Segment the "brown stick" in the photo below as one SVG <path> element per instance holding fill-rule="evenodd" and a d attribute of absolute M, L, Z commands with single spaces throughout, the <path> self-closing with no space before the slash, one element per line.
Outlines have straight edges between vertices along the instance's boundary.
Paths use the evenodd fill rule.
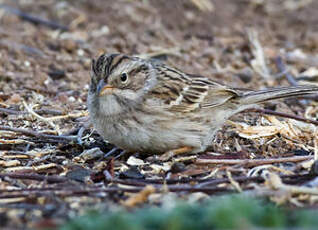
<path fill-rule="evenodd" d="M 108 183 L 121 184 L 129 185 L 137 187 L 142 187 L 151 184 L 160 184 L 158 185 L 167 184 L 176 184 L 185 183 L 187 184 L 191 182 L 209 182 L 211 186 L 212 184 L 215 185 L 222 183 L 230 182 L 228 178 L 213 179 L 207 179 L 187 178 L 183 178 L 179 179 L 167 179 L 169 180 L 161 179 L 142 179 L 138 180 L 130 179 L 119 179 L 107 180 Z M 48 176 L 36 174 L 32 174 L 10 173 L 0 173 L 0 178 L 8 177 L 14 179 L 21 179 L 41 181 L 46 181 L 49 183 L 58 183 L 70 181 L 67 177 L 57 176 Z M 238 177 L 232 178 L 239 182 L 252 181 L 259 181 L 259 180 L 263 181 L 262 177 L 251 177 L 242 176 Z M 45 189 L 44 187 L 39 189 Z M 0 192 L 4 192 L 1 189 Z M 52 189 L 51 187 L 47 189 Z"/>
<path fill-rule="evenodd" d="M 256 112 L 264 114 L 272 115 L 282 117 L 288 118 L 300 121 L 307 123 L 313 124 L 318 126 L 318 121 L 311 119 L 309 119 L 295 115 L 283 113 L 284 112 L 278 112 L 270 110 L 264 109 L 251 109 L 249 110 L 244 110 L 247 112 Z"/>
<path fill-rule="evenodd" d="M 10 173 L 0 173 L 0 178 L 11 177 L 9 178 L 16 179 L 23 179 L 41 181 L 46 181 L 49 183 L 59 183 L 68 181 L 69 179 L 65 177 L 57 176 L 48 176 L 36 174 L 28 174 Z"/>
<path fill-rule="evenodd" d="M 186 177 L 188 178 L 170 179 L 164 179 L 166 178 L 158 179 L 118 179 L 106 180 L 106 182 L 110 183 L 114 183 L 130 185 L 135 186 L 143 186 L 151 184 L 181 184 L 194 182 L 199 183 L 208 183 L 211 185 L 217 185 L 223 183 L 228 183 L 230 179 L 226 178 L 211 178 L 207 179 L 197 178 Z M 313 178 L 314 176 L 310 174 L 298 174 L 296 175 L 282 175 L 282 178 L 285 183 L 292 184 L 296 183 L 299 181 L 308 180 Z M 258 176 L 254 177 L 241 176 L 237 176 L 232 178 L 238 182 L 243 182 L 256 181 L 261 182 L 265 180 L 263 178 Z"/>
<path fill-rule="evenodd" d="M 22 197 L 26 197 L 31 195 L 36 196 L 44 196 L 48 197 L 53 195 L 64 196 L 64 197 L 71 196 L 96 196 L 96 194 L 102 195 L 106 193 L 108 194 L 111 193 L 128 192 L 133 193 L 139 192 L 143 189 L 146 184 L 141 185 L 136 182 L 135 187 L 131 188 L 112 187 L 106 188 L 100 188 L 93 186 L 86 186 L 82 187 L 80 184 L 77 188 L 70 184 L 71 187 L 64 187 L 57 187 L 55 184 L 54 187 L 50 186 L 38 188 L 9 189 L 0 189 L 0 199 L 17 198 Z M 205 182 L 192 186 L 191 184 L 171 185 L 167 186 L 167 189 L 172 192 L 203 192 L 211 194 L 210 193 L 225 192 L 229 193 L 234 191 L 223 187 L 217 187 L 218 184 L 223 183 L 228 183 L 230 179 L 226 178 L 219 179 L 209 179 Z M 61 177 L 54 177 L 50 176 L 34 175 L 8 174 L 0 174 L 2 177 L 8 176 L 19 179 L 28 179 L 41 180 L 45 179 L 52 182 L 63 182 L 68 179 Z M 247 182 L 249 181 L 262 182 L 265 180 L 261 177 L 250 177 L 243 176 L 234 178 L 238 182 Z M 297 177 L 302 178 L 308 178 L 309 174 L 303 175 L 287 175 L 282 178 L 289 179 Z M 163 188 L 161 183 L 161 185 L 154 185 L 156 192 L 160 192 Z M 128 184 L 133 185 L 133 182 Z M 124 182 L 122 181 L 115 181 L 118 182 Z"/>
<path fill-rule="evenodd" d="M 5 190 L 1 190 L 0 199 L 16 198 L 21 197 L 29 197 L 30 195 L 37 196 L 42 196 L 49 197 L 53 195 L 65 196 L 98 196 L 102 193 L 107 193 L 105 194 L 111 193 L 128 192 L 133 193 L 140 192 L 144 187 L 129 188 L 109 187 L 111 188 L 83 189 L 60 189 L 54 190 L 50 189 L 47 191 L 29 191 L 24 189 L 18 190 L 11 190 L 13 189 Z M 206 187 L 202 188 L 191 186 L 169 186 L 168 189 L 172 192 L 203 192 L 207 193 L 222 192 L 234 192 L 226 188 L 212 187 Z M 156 192 L 161 192 L 162 186 L 156 188 Z M 7 192 L 9 194 L 2 194 Z"/>
<path fill-rule="evenodd" d="M 25 113 L 25 112 L 20 111 L 11 109 L 4 108 L 0 108 L 0 113 L 9 114 L 21 115 Z"/>
<path fill-rule="evenodd" d="M 298 83 L 295 79 L 288 71 L 285 66 L 281 57 L 279 56 L 275 58 L 275 63 L 278 69 L 282 74 L 283 72 L 288 82 L 293 86 L 297 86 L 298 84 Z"/>
<path fill-rule="evenodd" d="M 36 111 L 36 113 L 41 115 L 45 114 L 58 115 L 63 115 L 63 112 L 59 111 L 60 110 L 43 109 L 37 109 L 39 110 L 34 110 L 35 113 Z M 28 114 L 28 112 L 17 110 L 5 108 L 0 108 L 0 113 L 9 114 L 21 115 Z"/>
<path fill-rule="evenodd" d="M 289 72 L 284 63 L 281 57 L 279 56 L 275 58 L 275 63 L 277 67 L 277 68 L 286 78 L 290 85 L 294 86 L 298 86 L 299 85 L 297 81 L 293 75 Z M 316 100 L 318 95 L 304 95 L 303 98 L 305 99 Z M 303 105 L 307 105 L 306 100 L 300 100 L 299 102 Z"/>
<path fill-rule="evenodd" d="M 38 24 L 43 25 L 52 29 L 57 29 L 65 31 L 67 31 L 70 29 L 66 26 L 62 25 L 55 22 L 44 19 L 37 16 L 31 15 L 27 13 L 23 12 L 18 9 L 2 4 L 1 3 L 0 8 L 2 8 L 8 12 L 9 12 L 20 17 L 20 18 L 24 20 L 32 23 L 37 25 Z"/>
<path fill-rule="evenodd" d="M 195 182 L 199 183 L 195 185 L 191 188 L 195 188 L 197 192 L 198 190 L 197 189 L 205 187 L 217 186 L 219 184 L 228 183 L 230 182 L 229 178 L 205 179 L 204 180 L 200 179 L 193 178 L 192 177 L 191 182 Z M 158 181 L 148 182 L 150 181 L 145 182 L 133 180 L 121 180 L 117 179 L 112 181 L 112 183 L 122 184 L 134 186 L 138 187 L 140 186 L 142 187 L 148 185 L 153 185 L 157 187 L 156 184 L 165 184 L 165 182 L 161 181 L 161 183 L 158 183 Z M 234 177 L 233 179 L 238 182 L 248 182 L 253 181 L 258 182 L 262 182 L 265 180 L 261 177 L 259 176 L 253 177 L 242 176 L 238 177 Z M 168 187 L 170 191 L 177 189 L 177 190 L 185 186 L 189 186 L 189 183 L 185 184 L 187 185 L 182 184 L 176 185 L 169 185 Z M 172 184 L 167 181 L 166 184 Z"/>
<path fill-rule="evenodd" d="M 8 126 L 0 126 L 0 130 L 4 130 L 9 131 L 21 133 L 28 136 L 31 136 L 39 138 L 50 139 L 58 140 L 62 141 L 73 142 L 71 141 L 75 142 L 77 141 L 77 137 L 75 136 L 65 136 L 59 135 L 61 136 L 51 135 L 41 133 L 31 130 L 19 128 L 16 128 Z"/>
<path fill-rule="evenodd" d="M 232 165 L 237 164 L 251 166 L 255 166 L 260 165 L 277 163 L 292 162 L 296 162 L 314 159 L 314 156 L 295 156 L 293 157 L 276 158 L 264 159 L 204 159 L 200 158 L 196 160 L 195 164 L 199 164 L 203 165 L 210 164 L 223 164 Z"/>

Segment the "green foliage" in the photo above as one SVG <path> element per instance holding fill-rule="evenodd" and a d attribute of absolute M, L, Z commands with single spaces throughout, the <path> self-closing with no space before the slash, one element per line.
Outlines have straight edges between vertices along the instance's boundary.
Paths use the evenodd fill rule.
<path fill-rule="evenodd" d="M 60 228 L 62 230 L 85 230 L 90 229 L 103 230 L 107 229 L 118 230 L 183 230 L 228 229 L 247 229 L 255 227 L 273 228 L 292 227 L 314 227 L 318 225 L 318 219 L 315 211 L 290 211 L 279 208 L 271 203 L 265 203 L 265 201 L 236 196 L 228 196 L 197 204 L 191 204 L 182 203 L 178 204 L 173 208 L 168 210 L 163 208 L 153 207 L 142 208 L 132 212 L 123 211 L 112 213 L 105 213 L 91 212 L 84 216 L 75 218 Z"/>

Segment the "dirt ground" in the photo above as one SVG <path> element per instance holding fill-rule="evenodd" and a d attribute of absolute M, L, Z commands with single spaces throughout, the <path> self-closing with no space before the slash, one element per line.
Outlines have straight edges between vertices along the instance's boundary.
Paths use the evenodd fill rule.
<path fill-rule="evenodd" d="M 163 163 L 156 157 L 126 156 L 116 159 L 103 157 L 113 146 L 104 141 L 92 130 L 87 118 L 86 99 L 90 78 L 89 74 L 91 59 L 103 53 L 124 53 L 157 58 L 185 72 L 200 74 L 235 87 L 257 89 L 295 84 L 318 84 L 318 2 L 307 0 L 201 0 L 148 0 L 140 1 L 134 0 L 46 1 L 24 0 L 16 1 L 0 0 L 0 210 L 0 222 L 3 227 L 37 228 L 54 227 L 75 216 L 82 214 L 89 208 L 112 210 L 120 206 L 137 206 L 141 203 L 160 204 L 169 190 L 186 200 L 237 192 L 249 192 L 263 196 L 271 196 L 272 200 L 293 207 L 317 207 L 317 197 L 304 190 L 314 180 L 318 170 L 314 161 L 318 155 L 317 123 L 318 117 L 317 96 L 300 100 L 292 99 L 265 104 L 265 108 L 294 116 L 308 118 L 307 123 L 253 112 L 239 114 L 225 125 L 208 152 L 193 156 L 181 156 Z M 154 187 L 143 202 L 131 200 L 147 185 Z M 290 187 L 300 189 L 294 194 L 289 191 Z M 162 193 L 164 181 L 168 184 Z M 310 189 L 317 188 L 317 181 Z"/>

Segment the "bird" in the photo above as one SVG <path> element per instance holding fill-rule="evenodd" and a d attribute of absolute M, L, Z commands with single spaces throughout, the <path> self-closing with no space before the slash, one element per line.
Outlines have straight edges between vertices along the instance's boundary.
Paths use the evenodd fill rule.
<path fill-rule="evenodd" d="M 244 110 L 258 107 L 259 103 L 282 98 L 302 96 L 310 94 L 318 93 L 318 87 L 309 85 L 274 88 L 259 90 L 244 90 L 231 87 L 217 82 L 207 77 L 187 73 L 157 61 L 121 54 L 110 54 L 104 53 L 91 63 L 91 79 L 87 101 L 87 105 L 91 122 L 96 130 L 104 139 L 127 152 L 151 155 L 164 155 L 169 158 L 179 154 L 188 153 L 194 154 L 203 152 L 212 144 L 217 132 L 230 117 Z"/>

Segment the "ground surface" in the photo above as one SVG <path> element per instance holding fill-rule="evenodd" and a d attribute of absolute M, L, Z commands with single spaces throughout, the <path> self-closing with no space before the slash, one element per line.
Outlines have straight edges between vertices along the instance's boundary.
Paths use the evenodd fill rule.
<path fill-rule="evenodd" d="M 278 203 L 284 203 L 293 207 L 317 207 L 317 183 L 314 178 L 318 170 L 314 163 L 314 152 L 318 156 L 317 126 L 313 124 L 318 118 L 318 105 L 315 97 L 299 101 L 293 99 L 267 104 L 266 108 L 314 120 L 308 123 L 269 116 L 262 116 L 258 113 L 243 113 L 234 117 L 222 130 L 208 152 L 197 156 L 182 156 L 166 162 L 159 161 L 155 155 L 147 158 L 125 156 L 114 160 L 102 156 L 114 147 L 104 142 L 91 128 L 87 121 L 86 100 L 89 78 L 90 60 L 103 52 L 136 54 L 146 57 L 159 58 L 171 65 L 184 71 L 204 75 L 232 86 L 257 89 L 294 84 L 317 84 L 318 48 L 318 1 L 273 0 L 263 1 L 244 0 L 178 1 L 153 0 L 149 1 L 104 1 L 100 0 L 84 1 L 34 1 L 17 1 L 1 0 L 0 19 L 0 223 L 7 227 L 36 227 L 56 226 L 68 219 L 83 213 L 88 208 L 111 210 L 121 206 L 135 206 L 141 203 L 159 204 L 172 192 L 186 200 L 197 200 L 209 196 L 241 191 L 261 196 L 269 196 Z M 286 65 L 277 69 L 278 56 Z M 39 23 L 39 19 L 44 19 L 55 24 Z M 286 80 L 286 71 L 292 79 Z"/>

